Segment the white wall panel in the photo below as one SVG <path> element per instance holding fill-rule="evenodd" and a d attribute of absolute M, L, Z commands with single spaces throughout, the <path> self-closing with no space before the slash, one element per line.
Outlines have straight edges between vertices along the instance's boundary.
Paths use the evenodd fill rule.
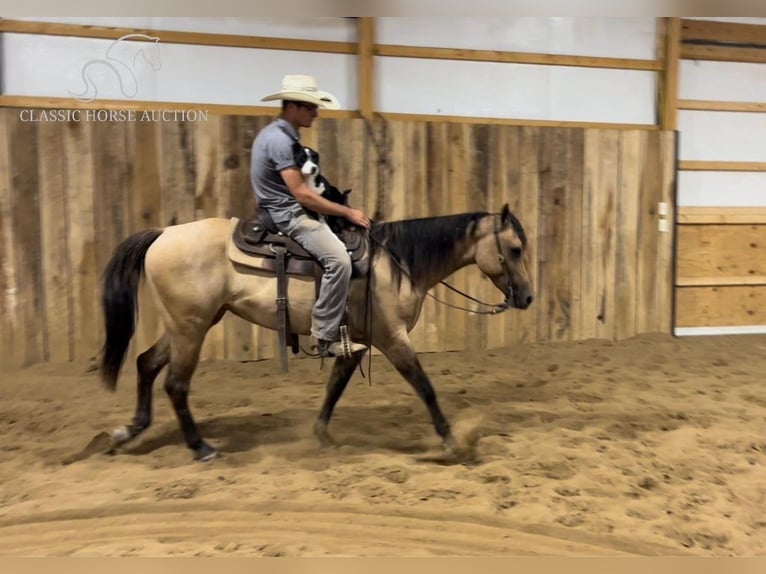
<path fill-rule="evenodd" d="M 766 207 L 766 172 L 720 172 L 698 171 L 680 171 L 678 175 L 678 206 L 724 207 Z"/>
<path fill-rule="evenodd" d="M 685 99 L 726 101 L 755 102 L 766 102 L 766 64 L 682 60 L 680 67 L 680 98 Z"/>
<path fill-rule="evenodd" d="M 220 17 L 216 18 L 186 17 L 59 17 L 19 17 L 14 19 L 21 20 L 102 26 L 213 33 L 335 41 L 356 42 L 356 25 L 353 20 L 345 18 L 277 18 Z"/>
<path fill-rule="evenodd" d="M 438 47 L 548 53 L 577 55 L 649 59 L 655 59 L 655 18 L 578 18 L 570 17 L 548 18 L 445 18 L 435 17 L 419 18 L 378 18 L 377 43 Z"/>
<path fill-rule="evenodd" d="M 747 161 L 766 162 L 766 114 L 760 113 L 681 111 L 679 115 L 680 142 L 679 147 L 679 160 L 720 161 Z"/>
<path fill-rule="evenodd" d="M 252 105 L 279 105 L 259 102 L 262 96 L 279 90 L 283 75 L 287 73 L 307 73 L 315 75 L 321 88 L 333 93 L 339 98 L 343 109 L 357 109 L 355 57 L 346 55 L 169 44 L 158 44 L 161 67 L 156 71 L 140 58 L 134 68 L 134 77 L 119 65 L 127 94 L 132 94 L 137 89 L 134 99 L 147 100 Z M 5 67 L 4 88 L 6 94 L 38 96 L 71 97 L 70 91 L 79 93 L 86 89 L 81 74 L 84 65 L 93 60 L 104 59 L 106 50 L 113 42 L 108 40 L 17 34 L 5 34 Z M 128 99 L 121 91 L 115 72 L 101 63 L 90 66 L 100 99 Z M 138 46 L 150 48 L 146 42 L 127 42 L 120 54 L 133 54 Z M 124 61 L 132 62 L 132 58 L 124 57 Z"/>
<path fill-rule="evenodd" d="M 649 72 L 472 62 L 385 58 L 375 59 L 377 109 L 388 112 L 528 119 L 638 123 L 652 124 L 654 120 L 654 74 Z"/>

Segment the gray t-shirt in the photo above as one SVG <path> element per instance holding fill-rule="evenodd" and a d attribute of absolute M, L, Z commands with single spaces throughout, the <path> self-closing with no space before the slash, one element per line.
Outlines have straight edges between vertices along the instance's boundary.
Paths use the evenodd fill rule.
<path fill-rule="evenodd" d="M 268 211 L 276 225 L 281 227 L 298 216 L 307 213 L 290 192 L 279 171 L 292 166 L 296 166 L 293 151 L 293 145 L 299 138 L 292 125 L 281 117 L 263 128 L 254 140 L 251 153 L 250 177 L 258 205 Z"/>

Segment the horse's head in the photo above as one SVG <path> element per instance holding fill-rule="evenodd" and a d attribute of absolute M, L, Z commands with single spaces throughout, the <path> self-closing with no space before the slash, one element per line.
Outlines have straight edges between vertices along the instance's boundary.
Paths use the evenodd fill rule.
<path fill-rule="evenodd" d="M 495 286 L 506 295 L 506 303 L 514 308 L 525 309 L 533 302 L 533 292 L 528 260 L 527 237 L 519 220 L 511 213 L 507 204 L 505 204 L 500 215 L 493 216 L 493 228 L 476 243 L 476 262 L 481 271 L 492 280 Z"/>

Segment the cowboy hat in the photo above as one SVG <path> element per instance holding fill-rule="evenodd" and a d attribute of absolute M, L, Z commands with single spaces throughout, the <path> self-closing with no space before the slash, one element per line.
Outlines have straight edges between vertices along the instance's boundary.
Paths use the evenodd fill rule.
<path fill-rule="evenodd" d="M 285 75 L 282 82 L 282 88 L 279 92 L 262 97 L 261 101 L 284 100 L 304 102 L 314 104 L 321 108 L 328 109 L 339 109 L 340 105 L 336 97 L 330 93 L 318 90 L 316 82 L 312 76 L 306 75 Z"/>

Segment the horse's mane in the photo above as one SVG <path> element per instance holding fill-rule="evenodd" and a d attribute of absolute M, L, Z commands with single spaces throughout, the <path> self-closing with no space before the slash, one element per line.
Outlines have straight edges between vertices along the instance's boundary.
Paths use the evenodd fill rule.
<path fill-rule="evenodd" d="M 422 285 L 431 277 L 440 273 L 453 257 L 456 244 L 470 234 L 475 232 L 477 222 L 488 215 L 487 211 L 461 214 L 413 219 L 373 224 L 370 235 L 374 241 L 383 245 L 404 268 L 407 274 L 415 284 Z M 391 267 L 397 285 L 401 280 L 402 270 L 395 264 Z"/>

